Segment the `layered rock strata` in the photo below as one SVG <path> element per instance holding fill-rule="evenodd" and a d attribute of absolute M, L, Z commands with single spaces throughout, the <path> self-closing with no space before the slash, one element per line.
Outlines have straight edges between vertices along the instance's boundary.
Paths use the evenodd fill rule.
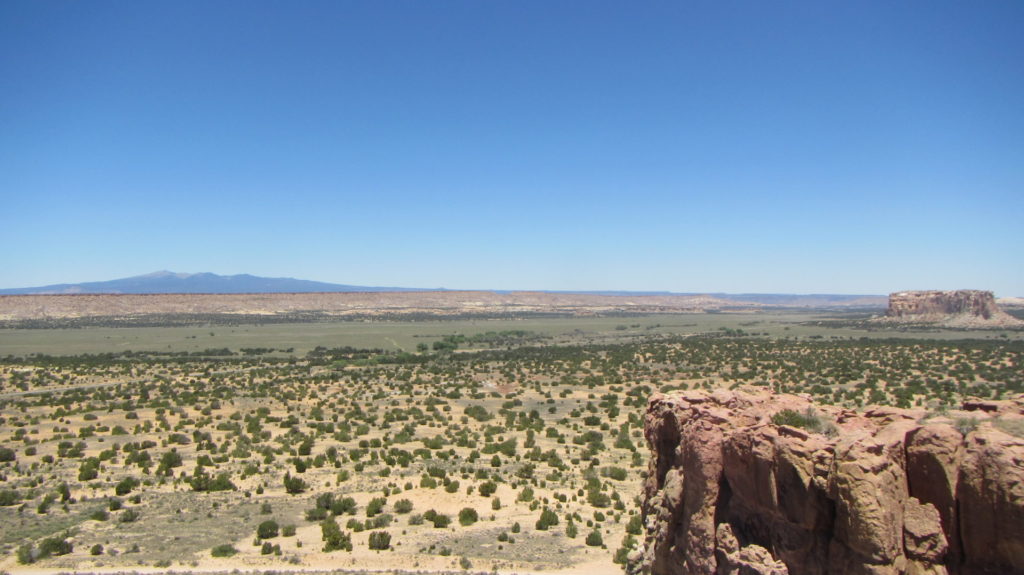
<path fill-rule="evenodd" d="M 1003 312 L 997 305 L 993 293 L 989 291 L 971 290 L 957 290 L 953 291 L 904 291 L 890 294 L 886 318 L 893 321 L 924 323 L 940 323 L 951 326 L 974 327 L 1024 325 L 1024 323 Z"/>
<path fill-rule="evenodd" d="M 631 570 L 659 575 L 779 575 L 858 574 L 959 575 L 1024 573 L 1024 440 L 1001 429 L 1019 429 L 1024 422 L 1024 395 L 1010 401 L 974 401 L 964 413 L 923 421 L 924 412 L 881 407 L 861 413 L 828 406 L 816 407 L 806 398 L 760 390 L 688 392 L 652 397 L 645 416 L 645 436 L 653 453 L 644 487 L 645 542 L 630 554 Z M 772 416 L 787 409 L 823 423 L 828 435 L 772 422 Z"/>

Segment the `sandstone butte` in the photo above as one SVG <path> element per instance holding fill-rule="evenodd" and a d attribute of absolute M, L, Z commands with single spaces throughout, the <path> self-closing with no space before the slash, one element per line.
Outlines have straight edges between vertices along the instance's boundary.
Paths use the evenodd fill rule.
<path fill-rule="evenodd" d="M 1024 574 L 1024 440 L 999 429 L 1024 420 L 1024 395 L 1001 401 L 972 401 L 945 416 L 925 419 L 925 412 L 877 406 L 860 413 L 836 407 L 814 406 L 808 398 L 755 388 L 747 390 L 658 394 L 650 400 L 645 418 L 645 436 L 653 453 L 644 486 L 644 541 L 629 554 L 631 572 L 661 575 L 957 574 Z M 772 423 L 772 415 L 787 408 L 805 414 L 809 408 L 835 425 L 830 435 Z"/>
<path fill-rule="evenodd" d="M 890 293 L 887 311 L 884 321 L 907 323 L 936 323 L 951 327 L 1013 327 L 1024 326 L 1023 322 L 1006 313 L 999 308 L 991 291 L 971 290 L 956 290 L 952 291 L 910 291 Z"/>

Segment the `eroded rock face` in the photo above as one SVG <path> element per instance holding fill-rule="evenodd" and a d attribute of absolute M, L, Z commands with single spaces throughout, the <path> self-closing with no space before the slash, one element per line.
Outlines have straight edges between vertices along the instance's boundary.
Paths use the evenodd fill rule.
<path fill-rule="evenodd" d="M 976 290 L 956 290 L 954 291 L 909 291 L 890 294 L 886 317 L 890 320 L 927 323 L 941 323 L 946 325 L 967 327 L 980 326 L 1011 326 L 1023 323 L 999 309 L 992 292 Z"/>
<path fill-rule="evenodd" d="M 1000 431 L 991 420 L 1024 417 L 1024 396 L 1008 401 L 986 401 L 984 408 L 972 405 L 968 415 L 978 418 L 979 425 L 965 436 L 945 420 L 918 423 L 925 412 L 885 408 L 859 413 L 828 406 L 814 407 L 807 398 L 758 389 L 746 391 L 686 392 L 652 397 L 645 418 L 645 435 L 653 453 L 644 490 L 645 541 L 631 570 L 659 575 L 786 574 L 951 574 L 1024 573 L 1024 440 Z M 834 423 L 836 432 L 830 436 L 772 423 L 771 416 L 785 409 L 813 413 Z"/>

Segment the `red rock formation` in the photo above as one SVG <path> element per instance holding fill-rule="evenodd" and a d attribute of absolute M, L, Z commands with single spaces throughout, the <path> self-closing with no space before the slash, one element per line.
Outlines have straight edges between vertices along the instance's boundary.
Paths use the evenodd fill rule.
<path fill-rule="evenodd" d="M 653 454 L 644 488 L 645 542 L 632 556 L 632 570 L 656 575 L 905 574 L 951 574 L 1024 573 L 1024 441 L 992 426 L 991 418 L 1024 418 L 1024 395 L 1012 401 L 985 402 L 991 411 L 979 409 L 970 413 L 982 422 L 965 437 L 946 420 L 917 423 L 923 412 L 883 408 L 860 414 L 834 407 L 814 407 L 807 398 L 759 391 L 719 391 L 713 393 L 695 392 L 654 396 L 648 407 L 644 431 Z M 832 436 L 772 423 L 772 416 L 782 410 L 815 410 L 820 417 L 836 423 Z"/>
<path fill-rule="evenodd" d="M 890 294 L 886 318 L 897 321 L 928 323 L 941 323 L 953 326 L 972 327 L 1020 325 L 1022 323 L 998 308 L 992 292 L 976 290 L 958 290 L 954 291 L 909 291 Z"/>

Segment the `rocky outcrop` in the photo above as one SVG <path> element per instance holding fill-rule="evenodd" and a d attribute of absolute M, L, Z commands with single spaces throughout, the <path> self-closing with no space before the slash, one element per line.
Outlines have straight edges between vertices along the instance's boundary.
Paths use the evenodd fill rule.
<path fill-rule="evenodd" d="M 645 419 L 645 433 L 652 455 L 644 488 L 645 541 L 631 555 L 631 570 L 662 575 L 782 574 L 965 575 L 1024 573 L 1024 440 L 1001 430 L 1004 421 L 1024 420 L 1024 395 L 1013 400 L 976 402 L 966 411 L 920 422 L 926 413 L 885 407 L 858 413 L 830 406 L 816 407 L 803 396 L 778 395 L 759 388 L 746 391 L 686 392 L 652 397 Z M 802 415 L 802 425 L 821 423 L 826 434 L 772 422 L 783 409 Z"/>
<path fill-rule="evenodd" d="M 992 292 L 976 290 L 958 290 L 954 291 L 904 291 L 890 294 L 886 318 L 890 320 L 915 323 L 938 323 L 954 327 L 994 327 L 1024 325 L 1024 323 L 1000 310 Z"/>

